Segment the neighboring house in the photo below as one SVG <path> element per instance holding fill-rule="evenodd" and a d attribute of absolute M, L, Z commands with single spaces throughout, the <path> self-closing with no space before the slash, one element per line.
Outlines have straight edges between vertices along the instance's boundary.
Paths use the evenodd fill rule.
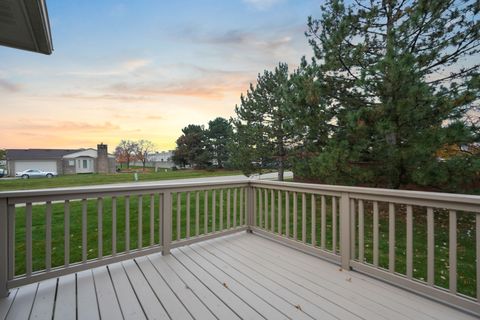
<path fill-rule="evenodd" d="M 6 149 L 7 166 L 9 174 L 12 176 L 17 172 L 29 169 L 36 169 L 44 171 L 51 171 L 60 174 L 95 173 L 114 173 L 116 168 L 115 157 L 107 153 L 107 145 L 103 144 L 99 144 L 96 149 Z"/>
<path fill-rule="evenodd" d="M 148 154 L 147 159 L 150 162 L 172 162 L 173 151 L 171 150 L 167 151 L 164 151 Z"/>
<path fill-rule="evenodd" d="M 159 152 L 151 153 L 147 155 L 147 159 L 146 166 L 149 167 L 154 167 L 157 172 L 158 168 L 170 168 L 174 166 L 174 164 L 172 160 L 173 153 L 172 149 L 168 151 L 163 151 Z M 133 165 L 140 166 L 144 165 L 139 161 L 135 161 L 130 164 Z"/>

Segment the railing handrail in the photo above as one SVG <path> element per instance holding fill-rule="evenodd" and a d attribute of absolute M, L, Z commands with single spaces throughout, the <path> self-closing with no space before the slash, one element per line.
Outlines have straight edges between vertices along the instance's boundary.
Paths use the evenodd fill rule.
<path fill-rule="evenodd" d="M 254 180 L 247 178 L 242 179 L 207 181 L 192 181 L 170 180 L 150 182 L 135 182 L 121 185 L 117 184 L 110 184 L 87 186 L 68 187 L 41 189 L 37 189 L 6 191 L 0 191 L 0 198 L 32 197 L 51 196 L 74 195 L 81 192 L 82 194 L 108 192 L 137 191 L 156 191 L 170 189 L 180 189 L 192 187 L 196 188 L 228 186 L 234 184 L 244 184 L 255 187 L 268 186 L 286 187 L 290 189 L 301 189 L 317 191 L 328 191 L 340 194 L 347 192 L 352 196 L 357 195 L 372 195 L 384 197 L 390 197 L 437 201 L 444 202 L 453 202 L 476 205 L 480 205 L 480 196 L 474 195 L 421 191 L 403 190 L 381 188 L 359 187 L 291 182 L 286 182 L 263 180 Z"/>
<path fill-rule="evenodd" d="M 339 196 L 342 193 L 349 193 L 349 197 L 355 197 L 355 195 L 372 195 L 382 197 L 386 197 L 401 198 L 419 200 L 428 200 L 442 202 L 458 203 L 478 206 L 480 211 L 480 196 L 475 195 L 432 192 L 422 191 L 402 190 L 381 188 L 359 187 L 346 186 L 305 183 L 258 180 L 250 180 L 250 185 L 254 187 L 267 187 L 285 187 L 289 189 L 301 189 L 311 191 L 327 191 L 337 193 Z"/>
<path fill-rule="evenodd" d="M 51 196 L 65 196 L 83 194 L 90 194 L 107 193 L 127 191 L 155 191 L 170 190 L 190 188 L 218 187 L 236 185 L 248 185 L 250 179 L 246 178 L 244 179 L 205 181 L 189 181 L 171 180 L 151 182 L 134 182 L 120 185 L 118 184 L 109 184 L 88 186 L 68 187 L 55 188 L 6 191 L 0 191 L 0 199 L 5 198 L 17 198 Z"/>

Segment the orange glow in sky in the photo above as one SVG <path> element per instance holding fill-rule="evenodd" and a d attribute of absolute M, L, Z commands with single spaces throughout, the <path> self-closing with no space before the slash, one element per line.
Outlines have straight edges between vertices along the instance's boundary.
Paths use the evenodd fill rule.
<path fill-rule="evenodd" d="M 311 52 L 304 34 L 308 15 L 317 15 L 319 10 L 317 1 L 262 0 L 208 1 L 184 0 L 171 2 L 161 1 L 123 2 L 114 0 L 96 1 L 73 1 L 47 0 L 55 52 L 48 56 L 0 46 L 0 148 L 89 148 L 101 142 L 108 144 L 110 152 L 123 139 L 146 139 L 154 142 L 158 150 L 173 149 L 182 128 L 192 123 L 203 125 L 218 116 L 229 118 L 234 116 L 234 106 L 240 102 L 240 96 L 264 69 L 272 69 L 280 62 L 290 63 L 292 71 L 303 55 L 311 56 Z"/>

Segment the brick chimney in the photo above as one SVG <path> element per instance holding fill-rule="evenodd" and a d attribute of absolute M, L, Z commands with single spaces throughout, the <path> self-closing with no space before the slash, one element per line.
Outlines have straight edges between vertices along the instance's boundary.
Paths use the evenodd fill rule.
<path fill-rule="evenodd" d="M 97 172 L 100 173 L 109 173 L 108 150 L 108 146 L 102 143 L 97 145 Z"/>

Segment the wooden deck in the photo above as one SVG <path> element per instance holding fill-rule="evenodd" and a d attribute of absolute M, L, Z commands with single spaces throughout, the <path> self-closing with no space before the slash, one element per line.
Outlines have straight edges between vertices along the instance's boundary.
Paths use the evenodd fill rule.
<path fill-rule="evenodd" d="M 0 319 L 149 319 L 350 319 L 476 319 L 457 310 L 397 288 L 355 272 L 342 271 L 338 266 L 289 248 L 258 236 L 242 232 L 237 234 L 207 241 L 173 250 L 170 256 L 155 254 L 21 287 L 13 290 L 8 298 L 0 299 Z"/>

